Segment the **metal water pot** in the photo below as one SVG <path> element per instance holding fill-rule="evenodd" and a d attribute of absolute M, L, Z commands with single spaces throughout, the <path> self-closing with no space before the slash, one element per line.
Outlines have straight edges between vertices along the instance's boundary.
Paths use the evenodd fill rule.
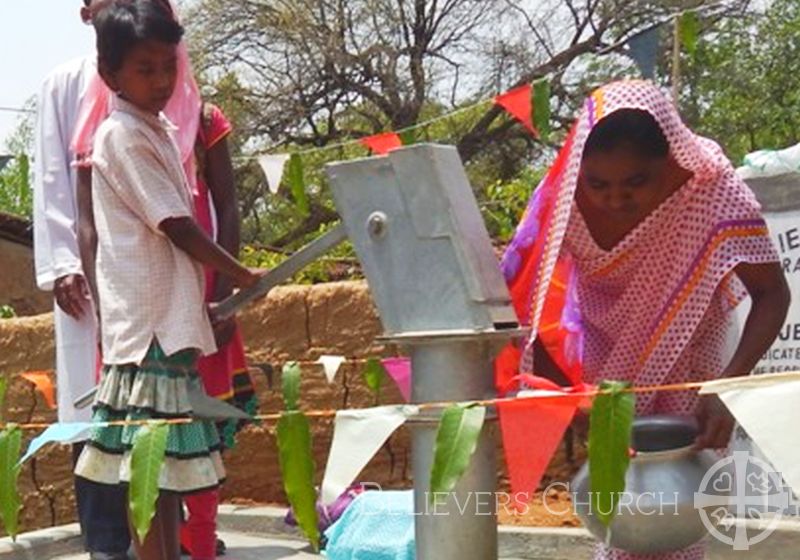
<path fill-rule="evenodd" d="M 696 451 L 691 448 L 697 433 L 697 426 L 693 418 L 676 416 L 660 415 L 636 418 L 633 425 L 632 444 L 636 454 L 631 460 L 627 471 L 625 492 L 620 497 L 617 513 L 610 526 L 611 534 L 607 541 L 607 529 L 591 511 L 588 463 L 584 464 L 574 479 L 571 486 L 575 510 L 584 525 L 595 537 L 615 548 L 639 554 L 654 554 L 678 550 L 698 542 L 708 533 L 694 502 L 694 495 L 700 488 L 703 477 L 720 457 L 710 450 Z"/>

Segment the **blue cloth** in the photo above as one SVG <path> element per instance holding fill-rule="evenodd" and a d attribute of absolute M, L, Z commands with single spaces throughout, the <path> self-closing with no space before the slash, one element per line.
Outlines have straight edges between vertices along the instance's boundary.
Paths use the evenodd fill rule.
<path fill-rule="evenodd" d="M 340 519 L 325 532 L 327 543 L 325 553 L 330 560 L 415 560 L 415 552 L 414 519 L 415 521 L 413 491 L 367 491 L 359 495 L 349 506 Z"/>
<path fill-rule="evenodd" d="M 92 427 L 91 423 L 59 423 L 51 425 L 41 434 L 33 439 L 30 443 L 26 452 L 19 461 L 18 465 L 24 463 L 46 445 L 53 442 L 65 444 L 85 440 Z"/>

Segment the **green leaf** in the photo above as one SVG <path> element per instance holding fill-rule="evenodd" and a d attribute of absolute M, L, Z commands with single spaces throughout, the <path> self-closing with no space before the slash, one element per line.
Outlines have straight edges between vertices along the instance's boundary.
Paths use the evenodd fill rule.
<path fill-rule="evenodd" d="M 436 494 L 450 492 L 468 467 L 477 445 L 485 417 L 486 407 L 476 406 L 466 406 L 458 404 L 445 409 L 442 414 L 437 433 L 431 476 L 429 500 L 433 501 Z"/>
<path fill-rule="evenodd" d="M 5 402 L 5 397 L 7 389 L 7 385 L 8 381 L 7 377 L 3 375 L 4 376 L 0 376 L 0 422 L 2 422 L 4 418 Z"/>
<path fill-rule="evenodd" d="M 417 143 L 417 130 L 413 128 L 399 133 L 398 134 L 401 140 L 403 146 L 408 146 Z"/>
<path fill-rule="evenodd" d="M 285 492 L 299 526 L 314 548 L 315 552 L 319 550 L 320 534 L 318 528 L 318 518 L 316 508 L 317 497 L 314 485 L 314 475 L 315 467 L 313 459 L 309 423 L 305 415 L 297 410 L 282 413 L 277 426 L 277 437 L 280 465 Z"/>
<path fill-rule="evenodd" d="M 21 448 L 21 431 L 17 425 L 9 424 L 0 434 L 0 518 L 7 533 L 15 540 L 18 533 L 18 519 L 21 502 L 17 487 L 17 481 L 20 470 L 18 464 Z"/>
<path fill-rule="evenodd" d="M 304 178 L 303 163 L 300 155 L 295 153 L 290 156 L 287 171 L 287 176 L 292 196 L 298 208 L 304 216 L 308 215 L 310 211 L 309 201 L 305 189 L 305 183 Z"/>
<path fill-rule="evenodd" d="M 301 371 L 300 366 L 297 362 L 294 361 L 285 363 L 282 370 L 282 387 L 285 409 L 288 411 L 293 411 L 298 409 L 298 402 L 300 394 Z"/>
<path fill-rule="evenodd" d="M 159 494 L 159 479 L 165 455 L 169 426 L 165 423 L 157 423 L 143 426 L 138 430 L 134 438 L 131 460 L 131 478 L 129 488 L 129 504 L 132 523 L 136 530 L 140 542 L 144 541 L 148 533 L 156 508 L 156 504 Z"/>
<path fill-rule="evenodd" d="M 550 85 L 548 79 L 541 79 L 534 83 L 532 88 L 533 96 L 533 121 L 534 126 L 539 133 L 541 141 L 546 142 L 549 137 L 550 131 Z"/>
<path fill-rule="evenodd" d="M 380 400 L 381 389 L 386 377 L 386 372 L 384 367 L 378 358 L 369 358 L 366 363 L 365 368 L 362 373 L 363 378 L 365 383 L 375 396 L 376 405 Z"/>
<path fill-rule="evenodd" d="M 696 12 L 692 11 L 688 11 L 680 16 L 679 23 L 679 30 L 680 40 L 687 53 L 692 57 L 695 55 L 699 36 L 700 26 L 699 19 Z"/>
<path fill-rule="evenodd" d="M 635 407 L 635 398 L 633 394 L 621 392 L 630 384 L 616 381 L 602 381 L 599 387 L 600 391 L 610 391 L 606 394 L 600 393 L 595 397 L 590 416 L 589 443 L 589 463 L 591 496 L 593 513 L 606 527 L 610 524 L 615 514 L 620 495 L 625 489 L 625 475 L 628 467 L 632 425 Z"/>

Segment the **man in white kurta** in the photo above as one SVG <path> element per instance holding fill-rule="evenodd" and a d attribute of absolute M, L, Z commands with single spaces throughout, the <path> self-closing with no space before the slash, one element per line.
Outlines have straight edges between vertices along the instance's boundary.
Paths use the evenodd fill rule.
<path fill-rule="evenodd" d="M 90 77 L 95 73 L 95 65 L 91 57 L 68 62 L 57 68 L 46 78 L 39 96 L 36 147 L 34 166 L 34 240 L 37 283 L 41 289 L 54 292 L 56 302 L 54 315 L 56 338 L 56 362 L 58 405 L 58 417 L 61 422 L 86 421 L 91 420 L 91 408 L 75 409 L 74 400 L 95 386 L 97 339 L 95 317 L 83 274 L 77 240 L 76 169 L 72 166 L 73 156 L 69 149 L 72 132 L 75 128 L 78 111 Z"/>
<path fill-rule="evenodd" d="M 59 422 L 91 421 L 91 408 L 77 409 L 73 400 L 95 386 L 98 345 L 96 318 L 81 264 L 77 234 L 78 216 L 76 196 L 77 170 L 72 164 L 74 160 L 70 145 L 82 100 L 90 80 L 96 73 L 95 57 L 87 57 L 58 66 L 44 81 L 38 101 L 34 174 L 34 244 L 37 285 L 44 290 L 53 291 L 55 300 L 54 313 L 56 344 L 56 369 Z M 126 558 L 130 542 L 126 513 L 126 498 L 124 490 L 76 479 L 75 490 L 82 533 L 92 560 L 121 560 Z M 85 0 L 81 16 L 88 22 L 90 0 Z"/>

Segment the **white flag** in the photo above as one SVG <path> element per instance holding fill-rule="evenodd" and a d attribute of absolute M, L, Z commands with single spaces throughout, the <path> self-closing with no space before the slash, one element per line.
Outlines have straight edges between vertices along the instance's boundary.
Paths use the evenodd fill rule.
<path fill-rule="evenodd" d="M 796 428 L 800 423 L 800 373 L 783 373 L 726 379 L 708 382 L 701 389 L 700 394 L 716 393 L 728 408 L 732 414 L 796 494 L 800 494 L 800 450 L 796 443 Z"/>
<path fill-rule="evenodd" d="M 328 383 L 332 383 L 340 367 L 345 362 L 345 357 L 336 355 L 322 355 L 317 361 L 316 363 L 322 364 L 324 369 L 326 378 Z"/>
<path fill-rule="evenodd" d="M 285 165 L 291 154 L 265 154 L 258 157 L 258 162 L 264 172 L 269 190 L 274 194 L 278 192 L 283 175 Z"/>
<path fill-rule="evenodd" d="M 352 483 L 382 445 L 407 418 L 418 413 L 418 408 L 411 405 L 394 405 L 355 410 L 342 410 L 337 412 L 334 427 L 334 435 L 323 480 L 321 495 L 322 503 L 328 505 L 337 499 Z"/>

